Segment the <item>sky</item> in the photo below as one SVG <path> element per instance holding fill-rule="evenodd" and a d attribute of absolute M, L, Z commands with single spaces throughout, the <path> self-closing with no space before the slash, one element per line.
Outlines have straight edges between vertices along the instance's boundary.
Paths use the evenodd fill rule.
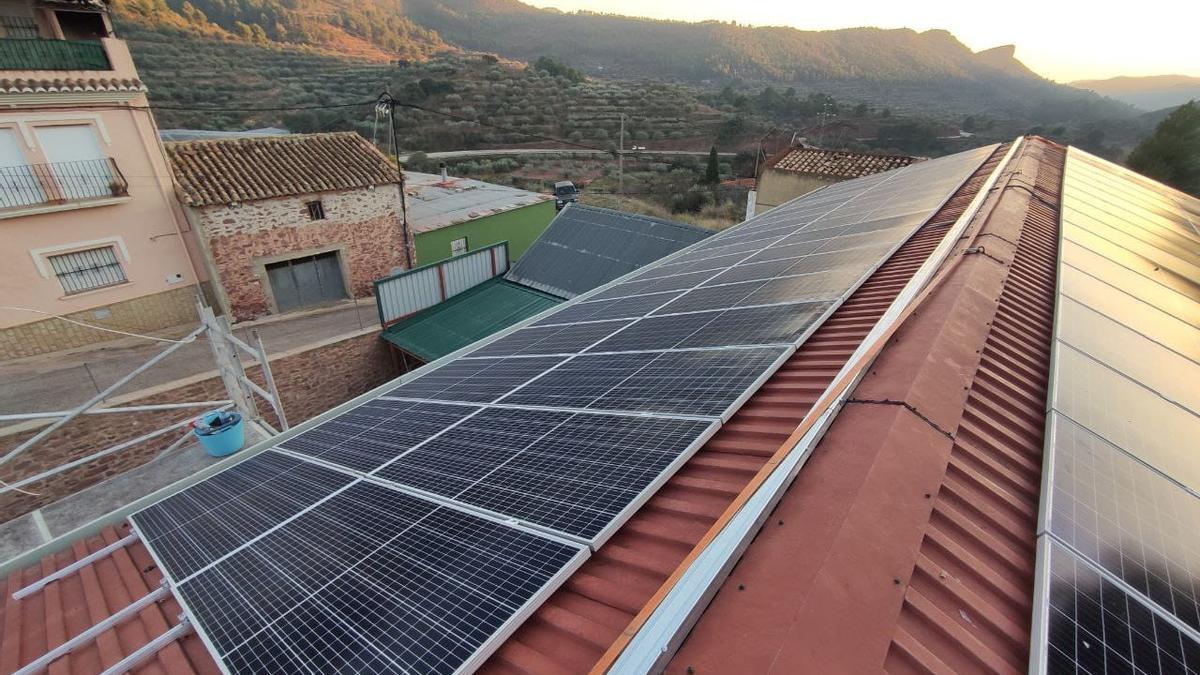
<path fill-rule="evenodd" d="M 1041 75 L 1061 82 L 1112 77 L 1169 74 L 1200 76 L 1200 41 L 1195 34 L 1200 20 L 1200 3 L 1195 0 L 1139 0 L 1134 3 L 1070 0 L 1006 0 L 1002 2 L 973 2 L 942 0 L 860 0 L 825 2 L 798 0 L 750 0 L 738 3 L 727 0 L 524 0 L 530 4 L 569 11 L 582 10 L 687 21 L 718 20 L 754 25 L 784 25 L 811 30 L 869 26 L 888 28 L 947 29 L 974 51 L 1014 43 L 1017 58 Z"/>

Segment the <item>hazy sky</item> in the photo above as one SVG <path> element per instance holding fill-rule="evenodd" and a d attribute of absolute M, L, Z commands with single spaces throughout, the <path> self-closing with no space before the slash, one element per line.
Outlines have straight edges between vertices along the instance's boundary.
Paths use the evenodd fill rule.
<path fill-rule="evenodd" d="M 1129 75 L 1178 74 L 1200 76 L 1200 41 L 1197 37 L 1197 26 L 1200 22 L 1200 3 L 1195 0 L 1140 0 L 1135 2 L 1039 0 L 1008 0 L 1001 2 L 930 0 L 840 0 L 817 2 L 810 0 L 591 0 L 525 0 L 531 4 L 571 11 L 576 9 L 691 21 L 713 19 L 758 25 L 782 25 L 815 30 L 860 26 L 907 27 L 919 30 L 942 28 L 951 31 L 971 49 L 978 50 L 1005 44 L 1017 45 L 1016 57 L 1043 76 L 1062 81 Z"/>

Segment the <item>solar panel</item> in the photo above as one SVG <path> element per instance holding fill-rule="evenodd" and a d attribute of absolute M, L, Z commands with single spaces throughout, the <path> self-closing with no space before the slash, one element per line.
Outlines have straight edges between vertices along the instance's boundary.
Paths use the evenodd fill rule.
<path fill-rule="evenodd" d="M 335 491 L 350 484 L 352 477 L 271 451 L 266 451 L 237 464 L 209 479 L 163 500 L 133 515 L 130 519 L 138 528 L 144 542 L 156 552 L 166 577 L 179 581 L 234 550 L 244 542 L 269 530 L 281 521 L 303 511 Z"/>
<path fill-rule="evenodd" d="M 714 417 L 726 416 L 730 408 L 755 389 L 755 382 L 773 371 L 783 357 L 791 353 L 791 349 L 767 348 L 739 350 L 710 350 L 675 352 L 645 352 L 578 356 L 499 401 L 505 404 L 563 407 L 616 411 L 640 411 Z"/>
<path fill-rule="evenodd" d="M 1045 671 L 1053 674 L 1080 673 L 1200 673 L 1200 643 L 1160 612 L 1147 605 L 1137 596 L 1128 592 L 1113 580 L 1053 540 L 1049 546 L 1046 633 L 1037 637 L 1045 649 Z"/>
<path fill-rule="evenodd" d="M 1050 579 L 1049 628 L 1038 647 L 1053 672 L 1200 672 L 1200 543 L 1194 530 L 1200 519 L 1200 459 L 1185 448 L 1188 439 L 1200 438 L 1200 348 L 1200 236 L 1187 214 L 1200 211 L 1200 203 L 1071 148 L 1068 152 L 1062 191 L 1062 235 L 1050 399 L 1051 430 L 1046 445 L 1051 493 L 1042 516 L 1042 536 L 1050 540 L 1050 554 L 1040 573 Z"/>
<path fill-rule="evenodd" d="M 631 324 L 628 320 L 573 324 L 558 326 L 534 326 L 523 328 L 491 342 L 469 354 L 470 357 L 493 356 L 553 354 L 582 352 L 593 344 Z"/>
<path fill-rule="evenodd" d="M 794 344 L 828 308 L 829 303 L 795 303 L 764 307 L 710 311 L 664 316 L 654 316 L 643 319 L 621 332 L 600 342 L 587 351 L 594 353 L 639 350 L 659 350 L 742 345 Z"/>
<path fill-rule="evenodd" d="M 475 402 L 491 402 L 506 394 L 516 387 L 561 362 L 562 357 L 538 357 L 529 359 L 513 358 L 496 358 L 460 359 L 444 364 L 416 379 L 405 383 L 389 391 L 388 395 L 418 399 L 432 399 Z"/>
<path fill-rule="evenodd" d="M 707 240 L 538 321 L 481 345 L 475 351 L 421 372 L 377 398 L 281 441 L 278 449 L 256 455 L 131 517 L 209 645 L 231 672 L 292 671 L 452 672 L 471 669 L 587 555 L 582 543 L 597 548 L 658 489 L 813 329 L 817 321 L 923 222 L 993 151 L 995 146 L 825 188 Z M 723 285 L 701 286 L 724 275 Z"/>
<path fill-rule="evenodd" d="M 717 422 L 568 412 L 496 408 L 482 412 L 465 423 L 376 471 L 377 477 L 589 541 L 596 545 L 622 522 L 623 518 L 703 442 L 717 428 Z"/>
<path fill-rule="evenodd" d="M 198 620 L 216 654 L 232 672 L 341 671 L 452 673 L 480 661 L 505 626 L 515 619 L 586 556 L 586 549 L 360 480 L 325 501 L 177 585 L 177 593 Z"/>
<path fill-rule="evenodd" d="M 359 472 L 370 472 L 404 452 L 436 435 L 481 409 L 473 406 L 450 406 L 377 399 L 281 443 L 280 448 L 342 466 Z M 488 388 L 497 378 L 481 378 L 481 387 Z M 450 389 L 450 396 L 466 390 L 461 387 Z"/>
<path fill-rule="evenodd" d="M 591 301 L 568 305 L 561 311 L 556 312 L 534 323 L 535 326 L 548 325 L 557 325 L 590 321 L 617 319 L 638 318 L 679 296 L 681 292 L 677 291 L 606 300 Z"/>
<path fill-rule="evenodd" d="M 1055 450 L 1050 483 L 1052 489 L 1049 530 L 1058 538 L 1194 629 L 1200 631 L 1200 543 L 1194 533 L 1200 518 L 1200 498 L 1069 420 L 1054 413 L 1051 424 Z"/>

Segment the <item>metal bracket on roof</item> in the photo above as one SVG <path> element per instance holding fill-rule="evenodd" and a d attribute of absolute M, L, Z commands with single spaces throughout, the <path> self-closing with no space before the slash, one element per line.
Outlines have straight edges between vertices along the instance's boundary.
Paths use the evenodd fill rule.
<path fill-rule="evenodd" d="M 88 555 L 65 567 L 13 593 L 14 600 L 20 600 L 40 590 L 51 583 L 75 573 L 82 568 L 110 555 L 116 551 L 134 542 L 138 539 L 137 533 L 131 533 L 125 537 L 93 553 Z"/>
<path fill-rule="evenodd" d="M 170 596 L 170 591 L 164 587 L 160 587 L 109 616 L 20 669 L 15 671 L 14 675 L 33 675 L 41 672 L 57 659 L 93 641 L 105 632 L 135 615 L 147 607 Z M 158 638 L 146 646 L 158 643 Z"/>
<path fill-rule="evenodd" d="M 143 661 L 155 654 L 169 644 L 185 636 L 192 631 L 192 626 L 189 620 L 185 615 L 181 615 L 180 622 L 133 652 L 111 667 L 103 671 L 100 675 L 121 675 L 132 670 Z"/>

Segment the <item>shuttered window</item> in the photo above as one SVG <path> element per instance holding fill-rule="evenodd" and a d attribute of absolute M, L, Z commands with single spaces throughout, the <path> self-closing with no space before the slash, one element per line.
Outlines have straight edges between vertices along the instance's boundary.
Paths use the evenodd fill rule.
<path fill-rule="evenodd" d="M 113 247 L 108 246 L 59 255 L 48 256 L 48 260 L 67 295 L 124 283 L 127 279 Z"/>

